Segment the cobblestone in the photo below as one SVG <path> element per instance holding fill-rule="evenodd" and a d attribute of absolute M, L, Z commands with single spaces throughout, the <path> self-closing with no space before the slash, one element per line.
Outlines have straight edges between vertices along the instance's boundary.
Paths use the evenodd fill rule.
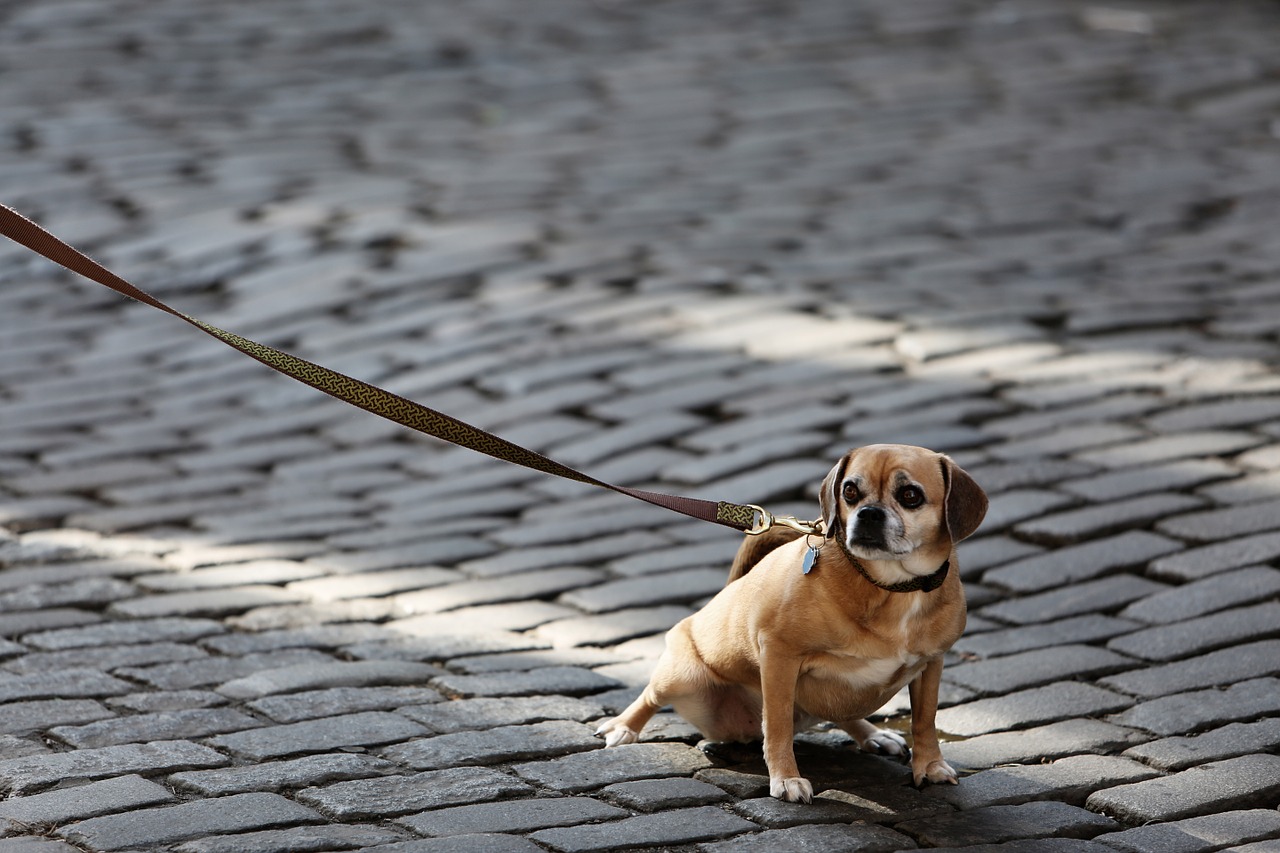
<path fill-rule="evenodd" d="M 96 779 L 144 772 L 162 773 L 185 769 L 220 767 L 230 763 L 225 756 L 206 747 L 183 741 L 158 741 L 42 755 L 0 761 L 0 784 L 12 794 L 30 793 L 68 778 Z"/>
<path fill-rule="evenodd" d="M 1232 809 L 1269 805 L 1280 791 L 1280 756 L 1260 754 L 1204 764 L 1172 775 L 1110 788 L 1091 795 L 1087 803 L 1090 809 L 1119 816 L 1135 823 L 1172 820 Z"/>
<path fill-rule="evenodd" d="M 1090 838 L 1117 827 L 1111 819 L 1063 803 L 1051 802 L 1035 802 L 1016 805 L 993 806 L 924 821 L 908 822 L 897 827 L 920 843 L 935 847 L 964 846 L 996 843 L 1018 839 L 1067 838 Z"/>
<path fill-rule="evenodd" d="M 338 753 L 303 757 L 286 761 L 264 762 L 247 766 L 208 770 L 195 770 L 170 774 L 167 781 L 177 789 L 196 792 L 208 797 L 253 791 L 273 791 L 322 785 L 333 782 L 367 778 L 390 773 L 397 768 L 394 764 L 366 755 Z"/>
<path fill-rule="evenodd" d="M 174 802 L 176 798 L 164 787 L 133 774 L 10 800 L 0 804 L 0 820 L 5 822 L 6 835 L 12 833 L 26 825 L 59 824 L 106 814 Z"/>
<path fill-rule="evenodd" d="M 1252 723 L 1233 723 L 1193 737 L 1174 737 L 1136 746 L 1124 753 L 1163 770 L 1182 770 L 1197 764 L 1255 753 L 1272 752 L 1280 745 L 1280 722 L 1274 718 L 1266 718 Z"/>
<path fill-rule="evenodd" d="M 1280 814 L 1273 810 L 1255 809 L 1230 811 L 1218 814 L 1155 824 L 1099 836 L 1097 840 L 1111 848 L 1126 853 L 1190 853 L 1230 845 L 1233 851 L 1250 851 L 1251 845 L 1242 843 L 1280 835 Z"/>
<path fill-rule="evenodd" d="M 348 820 L 394 816 L 425 810 L 504 799 L 531 791 L 528 785 L 499 771 L 482 768 L 457 768 L 403 776 L 386 776 L 375 779 L 353 780 L 305 790 L 297 795 L 298 800 L 340 820 Z"/>
<path fill-rule="evenodd" d="M 585 797 L 557 797 L 553 798 L 538 798 L 509 802 L 480 804 L 435 810 L 399 820 L 399 823 L 422 835 L 435 836 L 454 836 L 485 832 L 529 832 L 547 828 L 599 822 L 629 817 L 628 811 Z"/>
<path fill-rule="evenodd" d="M 1275 751 L 1280 462 L 1277 295 L 1276 8 L 1265 0 L 1201 5 L 1152 0 L 1138 8 L 978 3 L 633 4 L 328 4 L 47 4 L 18 0 L 5 9 L 0 196 L 184 311 L 417 399 L 608 480 L 814 518 L 820 479 L 850 444 L 913 442 L 952 454 L 992 498 L 984 526 L 960 547 L 969 625 L 947 660 L 939 716 L 948 760 L 974 772 L 955 786 L 913 787 L 905 764 L 860 752 L 835 728 L 798 734 L 800 764 L 819 792 L 812 807 L 773 802 L 757 746 L 694 750 L 695 728 L 664 710 L 636 746 L 601 750 L 590 729 L 637 695 L 671 626 L 721 587 L 740 536 L 607 492 L 492 460 L 345 407 L 231 352 L 187 325 L 61 273 L 5 240 L 0 256 L 0 780 L 14 809 L 85 800 L 85 813 L 50 811 L 53 832 L 87 826 L 86 851 L 122 844 L 173 851 L 371 849 L 407 853 L 564 849 L 889 850 L 962 844 L 973 851 L 1211 850 L 1275 843 L 1275 794 L 1257 810 L 1218 801 L 1221 762 L 1240 780 Z M 1082 798 L 1174 781 L 1203 816 L 1135 827 L 1141 802 L 1114 827 L 1078 810 Z M 905 732 L 905 690 L 874 717 Z M 69 850 L 60 837 L 28 835 L 4 845 Z M 455 814 L 450 837 L 411 837 Z M 297 822 L 257 824 L 279 809 Z"/>
<path fill-rule="evenodd" d="M 756 825 L 711 806 L 677 810 L 660 815 L 639 815 L 610 824 L 605 833 L 596 827 L 573 827 L 541 830 L 530 835 L 531 839 L 563 853 L 617 849 L 638 845 L 680 845 L 720 837 L 754 829 Z"/>
<path fill-rule="evenodd" d="M 119 850 L 152 847 L 216 833 L 242 832 L 267 827 L 314 822 L 320 819 L 315 812 L 276 794 L 251 793 L 189 802 L 166 808 L 138 810 L 123 814 L 92 818 L 58 829 L 60 836 L 74 843 L 101 850 Z"/>

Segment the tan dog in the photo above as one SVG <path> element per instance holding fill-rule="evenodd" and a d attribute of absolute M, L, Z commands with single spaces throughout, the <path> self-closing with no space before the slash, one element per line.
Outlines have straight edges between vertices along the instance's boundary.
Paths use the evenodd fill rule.
<path fill-rule="evenodd" d="M 778 528 L 743 542 L 726 587 L 699 612 L 681 621 L 667 635 L 666 648 L 645 691 L 627 710 L 598 728 L 608 747 L 634 742 L 653 714 L 668 703 L 710 741 L 763 740 L 772 796 L 791 801 L 810 801 L 813 786 L 800 775 L 792 747 L 795 730 L 826 719 L 840 726 L 866 751 L 905 756 L 907 743 L 896 733 L 881 730 L 864 720 L 909 683 L 912 714 L 912 772 L 917 786 L 925 781 L 957 783 L 957 774 L 942 758 L 934 723 L 944 654 L 963 632 L 966 609 L 953 546 L 976 530 L 987 510 L 987 495 L 950 458 L 919 447 L 880 444 L 850 451 L 824 479 L 820 498 L 826 535 L 808 537 Z"/>

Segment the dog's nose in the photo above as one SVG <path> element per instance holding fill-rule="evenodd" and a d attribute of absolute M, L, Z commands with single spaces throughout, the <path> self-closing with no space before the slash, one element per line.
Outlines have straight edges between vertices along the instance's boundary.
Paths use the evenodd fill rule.
<path fill-rule="evenodd" d="M 885 510 L 881 506 L 870 505 L 860 508 L 856 514 L 858 520 L 870 524 L 883 524 L 886 518 Z"/>

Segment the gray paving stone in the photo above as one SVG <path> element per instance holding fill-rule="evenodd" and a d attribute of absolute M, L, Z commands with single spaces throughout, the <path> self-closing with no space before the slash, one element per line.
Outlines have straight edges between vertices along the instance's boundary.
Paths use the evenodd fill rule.
<path fill-rule="evenodd" d="M 1183 770 L 1194 765 L 1256 753 L 1273 752 L 1280 744 L 1280 719 L 1268 718 L 1249 723 L 1234 723 L 1191 737 L 1174 737 L 1132 747 L 1124 753 L 1149 765 L 1167 771 Z"/>
<path fill-rule="evenodd" d="M 990 660 L 962 664 L 944 669 L 944 679 L 975 691 L 979 694 L 997 694 L 1033 687 L 1068 678 L 1086 678 L 1134 668 L 1136 662 L 1124 656 L 1091 646 L 1081 645 L 1067 645 L 1021 652 Z"/>
<path fill-rule="evenodd" d="M 184 710 L 127 716 L 80 725 L 59 726 L 48 729 L 48 735 L 78 749 L 103 747 L 127 743 L 141 743 L 153 740 L 183 740 L 256 728 L 264 725 L 258 720 L 231 707 Z"/>
<path fill-rule="evenodd" d="M 124 580 L 109 578 L 89 578 L 53 585 L 36 585 L 17 588 L 0 594 L 0 612 L 31 611 L 52 607 L 68 606 L 90 608 L 100 608 L 117 601 L 132 598 L 138 594 L 138 588 Z"/>
<path fill-rule="evenodd" d="M 728 576 L 728 567 L 736 550 L 736 544 L 728 544 L 718 537 L 713 540 L 667 547 L 646 549 L 609 562 L 608 569 L 626 577 L 633 577 L 671 572 L 680 569 L 691 569 L 723 566 L 724 578 Z"/>
<path fill-rule="evenodd" d="M 167 788 L 131 774 L 97 782 L 54 790 L 46 793 L 8 799 L 0 804 L 0 821 L 4 821 L 5 835 L 20 831 L 24 825 L 62 824 L 76 820 L 132 809 L 171 803 L 176 799 Z"/>
<path fill-rule="evenodd" d="M 325 573 L 321 567 L 295 561 L 273 560 L 257 560 L 232 565 L 203 568 L 182 572 L 169 572 L 137 576 L 132 581 L 149 592 L 162 593 L 171 593 L 237 586 L 247 584 L 282 584 L 316 577 Z"/>
<path fill-rule="evenodd" d="M 523 573 L 509 577 L 465 581 L 396 596 L 395 602 L 398 612 L 405 615 L 440 612 L 462 607 L 548 597 L 569 590 L 587 587 L 604 579 L 603 574 L 595 570 L 575 568 L 555 568 Z"/>
<path fill-rule="evenodd" d="M 438 669 L 424 664 L 399 661 L 336 661 L 322 664 L 306 664 L 263 671 L 224 683 L 216 688 L 217 692 L 234 699 L 256 699 L 270 695 L 325 688 L 423 684 L 442 672 Z"/>
<path fill-rule="evenodd" d="M 57 834 L 71 842 L 102 850 L 119 850 L 152 847 L 208 835 L 237 832 L 302 823 L 320 822 L 321 818 L 316 812 L 274 793 L 248 793 L 219 798 L 194 801 L 164 808 L 132 811 L 124 814 L 92 818 L 59 829 Z"/>
<path fill-rule="evenodd" d="M 141 713 L 154 713 L 212 707 L 228 704 L 226 698 L 210 691 L 196 690 L 170 691 L 132 693 L 124 696 L 108 698 L 105 702 L 109 707 Z"/>
<path fill-rule="evenodd" d="M 46 699 L 98 698 L 126 694 L 134 688 L 128 683 L 93 669 L 79 668 L 52 671 L 0 679 L 0 702 Z"/>
<path fill-rule="evenodd" d="M 590 613 L 600 613 L 632 607 L 640 607 L 695 600 L 712 596 L 725 586 L 726 571 L 716 568 L 686 570 L 609 582 L 592 587 L 570 591 L 561 596 L 561 601 Z"/>
<path fill-rule="evenodd" d="M 492 654 L 550 648 L 550 643 L 515 632 L 499 630 L 486 630 L 482 632 L 452 633 L 429 636 L 396 638 L 380 642 L 363 642 L 343 647 L 340 652 L 350 657 L 363 660 L 410 660 L 435 662 L 449 660 L 462 656 Z"/>
<path fill-rule="evenodd" d="M 1131 729 L 1091 719 L 1073 719 L 1022 730 L 981 735 L 964 741 L 948 743 L 943 748 L 944 757 L 954 766 L 975 769 L 988 768 L 1003 764 L 1029 763 L 1079 754 L 1105 754 L 1122 749 L 1150 739 Z"/>
<path fill-rule="evenodd" d="M 206 747 L 182 741 L 160 741 L 143 744 L 133 744 L 17 758 L 0 761 L 0 783 L 13 794 L 31 793 L 68 778 L 96 779 L 139 773 L 163 773 L 193 768 L 207 768 L 222 767 L 230 762 L 225 756 Z"/>
<path fill-rule="evenodd" d="M 1043 547 L 1024 542 L 1008 536 L 982 536 L 975 539 L 965 541 L 959 548 L 962 577 L 966 579 L 975 579 L 988 569 L 1045 552 Z"/>
<path fill-rule="evenodd" d="M 1221 689 L 1204 689 L 1164 696 L 1139 703 L 1132 708 L 1112 718 L 1117 724 L 1140 728 L 1162 735 L 1178 735 L 1238 720 L 1249 720 L 1259 716 L 1280 713 L 1280 678 L 1260 678 L 1231 684 Z"/>
<path fill-rule="evenodd" d="M 835 853 L 885 853 L 914 847 L 913 842 L 907 837 L 884 827 L 861 824 L 816 824 L 782 829 L 775 829 L 755 834 L 743 835 L 730 840 L 700 844 L 698 850 L 704 853 L 797 853 L 820 850 Z"/>
<path fill-rule="evenodd" d="M 1156 524 L 1156 528 L 1166 534 L 1195 542 L 1215 542 L 1275 530 L 1278 524 L 1277 517 L 1280 513 L 1280 499 L 1187 513 L 1167 518 Z"/>
<path fill-rule="evenodd" d="M 983 523 L 983 532 L 988 535 L 1004 531 L 1025 520 L 1038 517 L 1057 509 L 1077 503 L 1075 498 L 1059 493 L 1041 489 L 1020 488 L 990 496 L 990 505 Z"/>
<path fill-rule="evenodd" d="M 537 637 L 545 639 L 557 647 L 589 645 L 613 645 L 636 637 L 665 632 L 693 612 L 690 608 L 669 605 L 645 608 L 630 608 L 609 613 L 560 620 L 539 626 L 534 632 Z"/>
<path fill-rule="evenodd" d="M 1196 492 L 1219 504 L 1234 504 L 1268 500 L 1280 492 L 1280 471 L 1250 474 L 1231 480 L 1201 487 Z"/>
<path fill-rule="evenodd" d="M 896 828 L 921 843 L 936 847 L 959 846 L 995 843 L 1019 839 L 1066 838 L 1091 838 L 1103 832 L 1115 830 L 1118 825 L 1110 819 L 1064 803 L 1052 802 L 1034 802 L 1025 804 L 993 806 L 922 821 L 907 822 Z"/>
<path fill-rule="evenodd" d="M 28 654 L 5 665 L 7 669 L 22 674 L 32 674 L 43 671 L 86 668 L 108 671 L 127 666 L 138 666 L 187 660 L 207 657 L 207 653 L 196 647 L 174 643 L 146 643 L 134 645 L 71 649 L 59 652 L 37 653 Z"/>
<path fill-rule="evenodd" d="M 435 567 L 419 567 L 367 572 L 351 575 L 326 575 L 323 568 L 316 568 L 311 579 L 297 581 L 288 585 L 289 590 L 312 600 L 327 601 L 401 594 L 465 580 L 461 574 L 451 570 Z"/>
<path fill-rule="evenodd" d="M 1061 644 L 1088 643 L 1126 634 L 1141 627 L 1140 623 L 1108 616 L 1089 614 L 1036 624 L 1029 624 L 1011 628 L 989 630 L 978 634 L 966 633 L 952 648 L 957 652 L 985 657 L 993 657 Z M 1127 654 L 1124 649 L 1116 649 Z"/>
<path fill-rule="evenodd" d="M 1129 823 L 1176 820 L 1220 811 L 1271 805 L 1280 791 L 1280 756 L 1263 754 L 1239 757 L 1197 766 L 1165 777 L 1119 786 L 1094 793 L 1088 800 L 1088 808 L 1117 816 Z"/>
<path fill-rule="evenodd" d="M 726 802 L 731 798 L 725 791 L 714 785 L 696 779 L 676 778 L 641 780 L 607 786 L 598 792 L 599 796 L 628 808 L 646 812 L 651 812 L 663 809 L 681 808 Z"/>
<path fill-rule="evenodd" d="M 524 672 L 506 672 L 468 676 L 443 675 L 433 680 L 432 686 L 450 696 L 466 698 L 482 696 L 527 696 L 549 694 L 558 694 L 572 696 L 584 696 L 621 686 L 619 682 L 586 669 L 575 667 L 546 667 Z"/>
<path fill-rule="evenodd" d="M 102 621 L 102 615 L 82 609 L 65 607 L 0 614 L 0 637 L 16 638 L 25 635 L 96 623 Z"/>
<path fill-rule="evenodd" d="M 604 716 L 603 708 L 591 701 L 555 695 L 539 695 L 527 697 L 478 698 L 449 701 L 427 706 L 401 708 L 400 713 L 440 734 L 476 730 L 484 730 L 506 726 L 531 724 L 551 720 L 565 720 L 583 722 Z"/>
<path fill-rule="evenodd" d="M 607 832 L 593 826 L 557 828 L 541 830 L 530 835 L 531 840 L 562 852 L 623 849 L 636 846 L 677 845 L 723 837 L 755 829 L 757 825 L 712 806 L 703 806 L 660 814 L 636 816 L 607 824 Z"/>
<path fill-rule="evenodd" d="M 402 835 L 377 827 L 336 825 L 328 824 L 323 826 L 313 827 L 306 826 L 279 830 L 268 830 L 202 838 L 179 845 L 174 849 L 179 853 L 238 853 L 250 849 L 258 853 L 305 853 L 309 851 L 362 850 L 400 841 Z"/>
<path fill-rule="evenodd" d="M 553 545 L 503 551 L 498 555 L 468 561 L 458 566 L 463 572 L 479 578 L 492 578 L 536 570 L 594 563 L 668 544 L 661 536 L 649 532 L 637 531 L 621 535 L 601 537 L 567 545 Z"/>
<path fill-rule="evenodd" d="M 220 623 L 212 619 L 160 618 L 151 620 L 110 621 L 83 627 L 74 627 L 28 634 L 23 638 L 23 642 L 40 649 L 55 651 L 77 648 L 164 642 L 186 642 L 221 633 L 225 630 Z"/>
<path fill-rule="evenodd" d="M 1154 697 L 1206 687 L 1232 684 L 1271 675 L 1280 672 L 1280 640 L 1263 640 L 1167 664 L 1105 677 L 1098 681 L 1101 686 L 1144 697 Z"/>
<path fill-rule="evenodd" d="M 1143 527 L 1154 521 L 1205 506 L 1200 498 L 1177 494 L 1155 494 L 1093 505 L 1077 509 L 1062 511 L 1019 523 L 1013 528 L 1016 534 L 1040 542 L 1073 543 L 1120 531 Z M 1179 535 L 1175 531 L 1159 523 L 1156 528 L 1171 535 Z"/>
<path fill-rule="evenodd" d="M 133 618 L 189 616 L 221 616 L 246 611 L 256 607 L 303 602 L 303 596 L 273 586 L 248 584 L 241 586 L 199 591 L 158 594 L 117 602 L 110 606 L 109 612 L 119 616 Z"/>
<path fill-rule="evenodd" d="M 1260 533 L 1213 544 L 1192 548 L 1160 558 L 1152 562 L 1149 571 L 1154 577 L 1180 581 L 1193 581 L 1236 568 L 1272 562 L 1280 553 L 1280 533 Z"/>
<path fill-rule="evenodd" d="M 1132 531 L 1075 546 L 1059 548 L 1047 554 L 1034 556 L 990 570 L 982 576 L 983 583 L 998 585 L 1017 592 L 1034 592 L 1094 578 L 1128 566 L 1139 566 L 1156 557 L 1179 550 L 1183 546 L 1174 540 L 1143 531 Z"/>
<path fill-rule="evenodd" d="M 334 754 L 309 756 L 285 761 L 263 762 L 245 766 L 208 770 L 196 770 L 173 773 L 165 780 L 177 789 L 212 797 L 252 791 L 280 791 L 391 774 L 398 769 L 391 762 L 365 755 L 338 753 Z"/>
<path fill-rule="evenodd" d="M 845 824 L 866 818 L 866 810 L 845 801 L 829 798 L 816 798 L 810 803 L 805 804 L 785 802 L 769 796 L 741 801 L 730 806 L 735 813 L 757 824 L 774 829 L 810 824 Z"/>
<path fill-rule="evenodd" d="M 15 735 L 25 735 L 62 725 L 77 725 L 112 718 L 114 714 L 97 701 L 90 699 L 65 700 L 61 699 L 6 703 L 0 719 L 0 732 Z"/>
<path fill-rule="evenodd" d="M 1081 461 L 1110 468 L 1121 468 L 1140 465 L 1145 465 L 1193 457 L 1230 455 L 1254 447 L 1263 442 L 1252 433 L 1224 430 L 1200 430 L 1144 439 L 1139 441 L 1081 453 L 1074 457 Z"/>
<path fill-rule="evenodd" d="M 318 719 L 216 736 L 207 741 L 210 745 L 252 761 L 260 761 L 303 753 L 312 753 L 349 747 L 364 747 L 386 744 L 421 736 L 427 733 L 421 726 L 402 716 L 391 713 L 373 711 Z"/>
<path fill-rule="evenodd" d="M 511 671 L 526 671 L 549 666 L 573 666 L 587 668 L 597 668 L 612 664 L 620 664 L 632 659 L 634 655 L 624 654 L 601 648 L 584 647 L 578 648 L 539 650 L 467 657 L 446 661 L 446 668 L 464 674 L 480 674 Z"/>
<path fill-rule="evenodd" d="M 1163 584 L 1126 574 L 1073 584 L 1055 590 L 997 602 L 978 609 L 978 615 L 1021 625 L 1025 625 L 1101 611 L 1105 612 L 1117 610 L 1130 602 L 1170 588 Z"/>
<path fill-rule="evenodd" d="M 1208 849 L 1221 849 L 1223 845 L 1230 845 L 1225 849 L 1262 853 L 1262 850 L 1251 851 L 1252 845 L 1246 842 L 1280 836 L 1280 813 L 1270 809 L 1232 810 L 1218 814 L 1154 824 L 1098 836 L 1097 841 L 1123 853 L 1195 853 Z"/>
<path fill-rule="evenodd" d="M 396 822 L 420 834 L 430 836 L 454 836 L 488 832 L 516 832 L 525 833 L 547 828 L 600 822 L 625 818 L 631 814 L 627 811 L 587 797 L 549 797 L 462 806 L 431 811 L 401 819 Z"/>
<path fill-rule="evenodd" d="M 264 698 L 246 703 L 246 707 L 279 723 L 291 723 L 322 717 L 351 714 L 363 711 L 384 711 L 439 702 L 443 698 L 436 691 L 425 687 L 354 687 L 319 690 Z"/>
<path fill-rule="evenodd" d="M 1167 623 L 1194 618 L 1221 609 L 1271 598 L 1280 592 L 1280 570 L 1259 566 L 1229 571 L 1150 596 L 1130 604 L 1120 613 L 1121 617 L 1151 623 Z"/>
<path fill-rule="evenodd" d="M 205 639 L 199 644 L 204 648 L 223 655 L 242 656 L 294 648 L 333 649 L 354 643 L 385 639 L 391 634 L 381 625 L 362 622 L 320 624 L 301 627 L 262 630 L 252 633 L 237 632 L 224 634 Z M 370 619 L 379 618 L 386 613 L 380 610 L 363 615 Z"/>
<path fill-rule="evenodd" d="M 1159 775 L 1159 771 L 1133 760 L 1114 756 L 1080 755 L 1061 758 L 1052 763 L 997 767 L 965 777 L 959 786 L 933 786 L 925 790 L 926 795 L 964 810 L 1052 799 L 1079 806 L 1096 790 L 1149 779 Z"/>
<path fill-rule="evenodd" d="M 488 833 L 479 833 L 470 835 L 400 842 L 373 848 L 379 853 L 538 853 L 544 849 L 519 836 Z"/>
<path fill-rule="evenodd" d="M 1214 459 L 1187 459 L 1136 469 L 1127 469 L 1071 479 L 1058 484 L 1058 488 L 1087 500 L 1102 501 L 1115 501 L 1148 493 L 1177 491 L 1237 476 L 1238 470 L 1227 463 Z M 1202 489 L 1200 493 L 1213 498 L 1214 492 Z"/>
<path fill-rule="evenodd" d="M 529 793 L 532 789 L 525 783 L 501 772 L 485 768 L 456 768 L 403 776 L 386 776 L 378 778 L 340 782 L 319 788 L 311 788 L 297 794 L 298 801 L 314 807 L 338 820 L 379 819 L 439 808 L 502 800 Z"/>
<path fill-rule="evenodd" d="M 1108 642 L 1107 647 L 1128 655 L 1154 661 L 1169 661 L 1266 635 L 1280 625 L 1280 604 L 1272 601 L 1252 606 L 1219 611 L 1207 616 L 1157 626 L 1115 638 Z"/>
<path fill-rule="evenodd" d="M 153 665 L 144 667 L 124 667 L 116 671 L 117 675 L 164 690 L 181 690 L 216 685 L 263 670 L 306 664 L 322 664 L 334 662 L 334 658 L 321 652 L 305 649 L 292 649 L 271 653 L 246 655 L 242 657 L 209 657 L 174 663 Z"/>
<path fill-rule="evenodd" d="M 634 744 L 628 746 L 592 751 L 541 762 L 529 762 L 515 765 L 512 770 L 523 779 L 563 792 L 576 793 L 626 781 L 675 776 L 690 776 L 697 771 L 711 766 L 710 760 L 698 750 L 678 744 Z"/>
<path fill-rule="evenodd" d="M 567 606 L 543 601 L 525 601 L 462 608 L 444 613 L 427 614 L 392 620 L 382 625 L 390 635 L 427 636 L 437 634 L 473 632 L 480 628 L 492 630 L 525 631 L 555 620 L 577 616 L 579 612 Z"/>
<path fill-rule="evenodd" d="M 1069 718 L 1092 717 L 1123 710 L 1134 704 L 1132 699 L 1088 684 L 1074 681 L 1065 681 L 940 709 L 936 717 L 938 729 L 952 735 L 971 736 L 1050 723 Z"/>
<path fill-rule="evenodd" d="M 416 770 L 430 770 L 469 765 L 486 765 L 503 762 L 544 758 L 597 749 L 600 745 L 591 728 L 573 721 L 549 721 L 534 724 L 493 728 L 477 732 L 460 732 L 419 739 L 383 750 L 382 756 Z"/>

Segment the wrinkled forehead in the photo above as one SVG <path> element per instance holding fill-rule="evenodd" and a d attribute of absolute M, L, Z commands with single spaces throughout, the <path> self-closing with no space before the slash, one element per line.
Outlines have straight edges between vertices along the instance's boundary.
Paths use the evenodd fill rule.
<path fill-rule="evenodd" d="M 841 480 L 853 482 L 863 489 L 873 487 L 896 488 L 909 483 L 916 483 L 931 491 L 944 489 L 941 465 L 936 453 L 918 447 L 893 445 L 873 445 L 851 451 L 846 457 Z"/>

